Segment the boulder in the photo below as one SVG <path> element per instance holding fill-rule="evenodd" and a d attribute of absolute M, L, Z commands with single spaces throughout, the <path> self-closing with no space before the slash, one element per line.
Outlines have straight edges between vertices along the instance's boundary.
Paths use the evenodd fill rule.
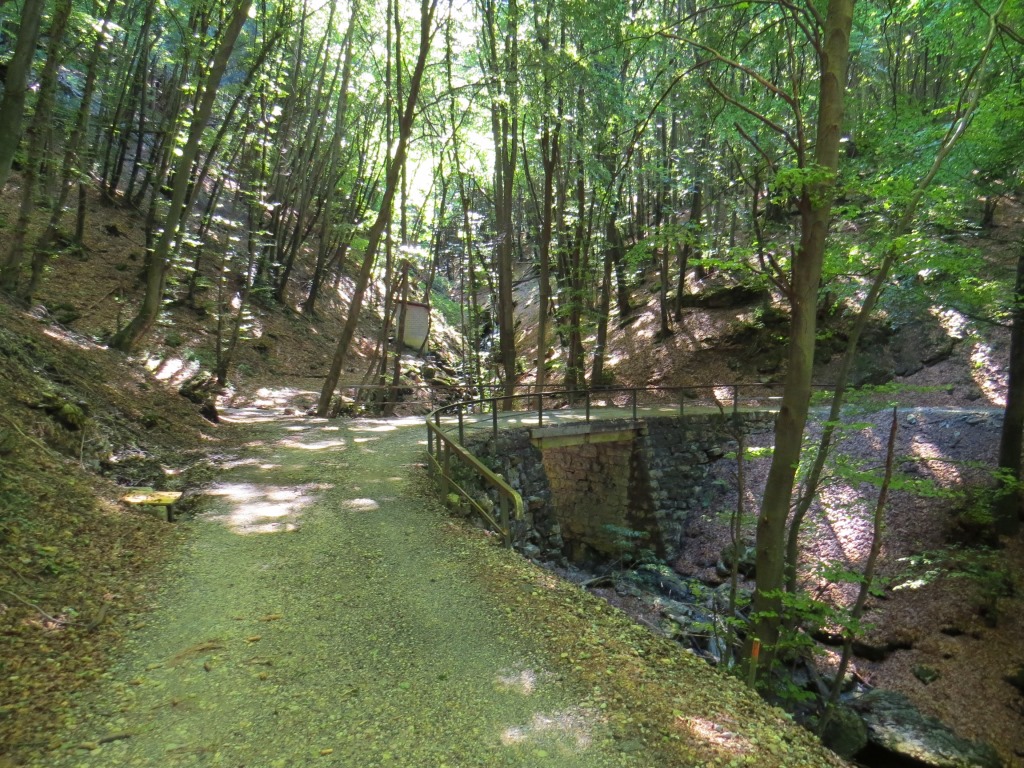
<path fill-rule="evenodd" d="M 756 548 L 749 546 L 728 544 L 721 552 L 718 568 L 720 574 L 724 577 L 730 574 L 734 563 L 738 560 L 738 571 L 740 575 L 747 577 L 754 577 L 756 570 Z"/>
<path fill-rule="evenodd" d="M 764 287 L 740 283 L 732 285 L 725 285 L 710 287 L 698 294 L 685 296 L 682 302 L 683 307 L 722 308 L 733 308 L 747 306 L 758 303 L 766 303 L 771 299 L 770 292 Z"/>
<path fill-rule="evenodd" d="M 824 745 L 845 759 L 850 759 L 864 748 L 868 742 L 868 735 L 867 728 L 862 718 L 855 712 L 848 707 L 840 706 L 833 710 L 821 736 Z"/>
<path fill-rule="evenodd" d="M 995 750 L 990 745 L 960 738 L 939 720 L 923 714 L 903 695 L 893 691 L 874 689 L 852 700 L 851 706 L 863 719 L 867 728 L 869 745 L 900 759 L 906 760 L 908 765 L 931 766 L 935 768 L 1002 768 L 1003 764 Z"/>
<path fill-rule="evenodd" d="M 1024 664 L 1021 664 L 1014 670 L 1007 674 L 1004 678 L 1005 681 L 1017 688 L 1020 693 L 1024 694 Z"/>

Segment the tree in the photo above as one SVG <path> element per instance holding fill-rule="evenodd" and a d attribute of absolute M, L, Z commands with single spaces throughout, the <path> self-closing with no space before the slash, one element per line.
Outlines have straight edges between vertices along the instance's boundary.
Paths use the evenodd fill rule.
<path fill-rule="evenodd" d="M 13 56 L 8 64 L 3 97 L 0 101 L 0 192 L 5 188 L 16 152 L 21 139 L 22 125 L 28 88 L 28 80 L 39 35 L 40 24 L 46 0 L 24 0 L 17 39 Z"/>
<path fill-rule="evenodd" d="M 249 15 L 252 0 L 237 0 L 226 15 L 212 60 L 209 74 L 201 88 L 197 108 L 190 124 L 187 138 L 175 165 L 170 202 L 162 224 L 162 232 L 154 250 L 149 256 L 146 275 L 146 290 L 141 307 L 133 320 L 110 339 L 109 346 L 122 351 L 131 351 L 149 330 L 156 319 L 161 308 L 171 252 L 180 240 L 179 226 L 188 212 L 186 204 L 193 168 L 201 150 L 204 131 L 210 119 L 219 87 L 236 42 Z"/>
<path fill-rule="evenodd" d="M 519 15 L 518 0 L 509 0 L 501 18 L 496 0 L 479 0 L 482 17 L 481 45 L 491 112 L 491 129 L 494 148 L 494 212 L 496 225 L 494 259 L 498 288 L 496 312 L 499 338 L 499 358 L 505 397 L 511 397 L 517 380 L 512 266 L 516 233 L 513 214 L 515 173 L 517 169 L 519 105 Z M 511 408 L 511 400 L 505 400 L 504 407 Z"/>
<path fill-rule="evenodd" d="M 784 583 L 785 542 L 796 468 L 799 463 L 811 392 L 813 358 L 817 325 L 817 300 L 825 246 L 835 194 L 835 181 L 838 168 L 853 12 L 855 0 L 829 0 L 825 17 L 819 17 L 813 5 L 808 5 L 806 19 L 820 25 L 821 33 L 814 38 L 819 70 L 816 136 L 813 163 L 801 169 L 799 180 L 800 242 L 793 256 L 788 300 L 791 313 L 786 375 L 780 410 L 775 427 L 775 446 L 757 523 L 756 552 L 757 583 L 753 599 L 754 635 L 768 650 L 767 659 L 773 652 L 783 614 L 781 596 Z"/>
<path fill-rule="evenodd" d="M 390 225 L 392 206 L 398 189 L 411 135 L 424 72 L 428 61 L 434 31 L 433 22 L 438 0 L 421 0 L 419 46 L 406 101 L 399 123 L 398 140 L 388 166 L 380 208 L 367 236 L 367 242 L 360 271 L 357 277 L 347 317 L 318 401 L 317 414 L 322 417 L 329 414 L 331 401 L 357 328 L 360 313 L 379 245 L 386 228 Z"/>

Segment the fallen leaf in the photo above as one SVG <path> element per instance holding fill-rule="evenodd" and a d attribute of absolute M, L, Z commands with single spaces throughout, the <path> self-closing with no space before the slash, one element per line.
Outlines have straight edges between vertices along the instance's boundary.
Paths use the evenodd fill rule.
<path fill-rule="evenodd" d="M 283 618 L 283 614 L 279 613 L 275 613 L 271 614 L 268 614 L 259 618 L 259 621 L 264 622 L 270 622 L 279 620 Z"/>
<path fill-rule="evenodd" d="M 248 643 L 253 643 L 258 642 L 262 639 L 262 635 L 252 635 L 254 636 L 247 637 L 245 641 Z"/>

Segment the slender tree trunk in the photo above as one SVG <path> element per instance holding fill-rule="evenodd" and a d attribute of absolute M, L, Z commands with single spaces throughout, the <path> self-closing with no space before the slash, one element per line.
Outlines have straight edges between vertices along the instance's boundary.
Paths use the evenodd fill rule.
<path fill-rule="evenodd" d="M 689 218 L 686 224 L 686 237 L 679 258 L 677 287 L 674 306 L 674 316 L 677 321 L 682 319 L 682 311 L 686 290 L 686 274 L 691 256 L 695 258 L 700 258 L 700 251 L 694 242 L 699 236 L 700 222 L 702 215 L 702 190 L 698 183 L 693 189 Z"/>
<path fill-rule="evenodd" d="M 44 0 L 24 0 L 14 55 L 8 63 L 3 99 L 0 103 L 0 191 L 2 191 L 9 177 L 14 157 L 21 139 L 26 97 L 28 90 L 28 81 L 37 44 L 42 16 L 46 4 Z"/>
<path fill-rule="evenodd" d="M 752 608 L 755 619 L 752 639 L 760 641 L 767 651 L 760 659 L 770 662 L 774 656 L 782 615 L 786 534 L 796 468 L 799 462 L 811 391 L 811 379 L 816 330 L 817 299 L 824 251 L 835 193 L 834 176 L 816 188 L 803 190 L 801 202 L 801 239 L 793 261 L 790 297 L 791 319 L 788 364 L 781 405 L 775 428 L 775 446 L 757 525 L 756 552 L 757 581 Z M 855 0 L 829 0 L 822 41 L 818 106 L 818 120 L 814 159 L 817 167 L 836 173 L 838 165 L 852 17 Z"/>
<path fill-rule="evenodd" d="M 186 214 L 185 207 L 193 167 L 199 154 L 204 130 L 212 113 L 218 89 L 236 41 L 247 19 L 252 0 L 238 0 L 230 13 L 229 20 L 218 42 L 208 77 L 191 124 L 188 137 L 176 164 L 170 205 L 163 224 L 163 231 L 152 254 L 147 272 L 145 295 L 139 311 L 134 319 L 110 339 L 110 346 L 121 351 L 131 351 L 151 328 L 161 308 L 170 255 L 179 237 L 179 226 Z"/>
<path fill-rule="evenodd" d="M 322 417 L 328 415 L 333 395 L 338 383 L 358 322 L 363 300 L 382 235 L 390 222 L 390 213 L 400 178 L 400 172 L 405 160 L 423 75 L 426 65 L 432 37 L 432 23 L 438 0 L 421 0 L 420 41 L 416 64 L 410 81 L 408 97 L 399 126 L 399 137 L 385 181 L 384 195 L 379 212 L 368 234 L 368 240 L 360 272 L 357 277 L 349 312 L 318 402 L 317 415 Z"/>

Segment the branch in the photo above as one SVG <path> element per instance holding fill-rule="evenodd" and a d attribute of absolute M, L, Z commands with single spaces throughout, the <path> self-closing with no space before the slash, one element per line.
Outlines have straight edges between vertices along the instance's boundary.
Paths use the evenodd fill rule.
<path fill-rule="evenodd" d="M 709 78 L 705 78 L 705 82 L 725 101 L 732 104 L 761 122 L 772 130 L 779 134 L 783 139 L 798 155 L 802 154 L 800 148 L 789 132 L 780 125 L 750 107 L 727 94 L 720 88 Z"/>
<path fill-rule="evenodd" d="M 48 621 L 65 626 L 70 626 L 76 622 L 54 617 L 47 613 L 40 607 L 28 601 L 17 594 L 5 588 L 0 588 L 0 591 L 12 597 L 24 605 L 35 610 Z"/>
<path fill-rule="evenodd" d="M 738 122 L 734 122 L 734 126 L 737 131 L 766 161 L 768 167 L 773 173 L 777 171 L 777 166 L 775 162 L 760 145 L 756 140 L 752 138 Z"/>
<path fill-rule="evenodd" d="M 664 37 L 686 43 L 706 52 L 714 58 L 732 68 L 744 73 L 756 81 L 767 90 L 786 102 L 795 110 L 800 109 L 796 99 L 750 67 L 727 57 L 711 47 L 686 37 L 665 33 L 661 33 Z"/>

